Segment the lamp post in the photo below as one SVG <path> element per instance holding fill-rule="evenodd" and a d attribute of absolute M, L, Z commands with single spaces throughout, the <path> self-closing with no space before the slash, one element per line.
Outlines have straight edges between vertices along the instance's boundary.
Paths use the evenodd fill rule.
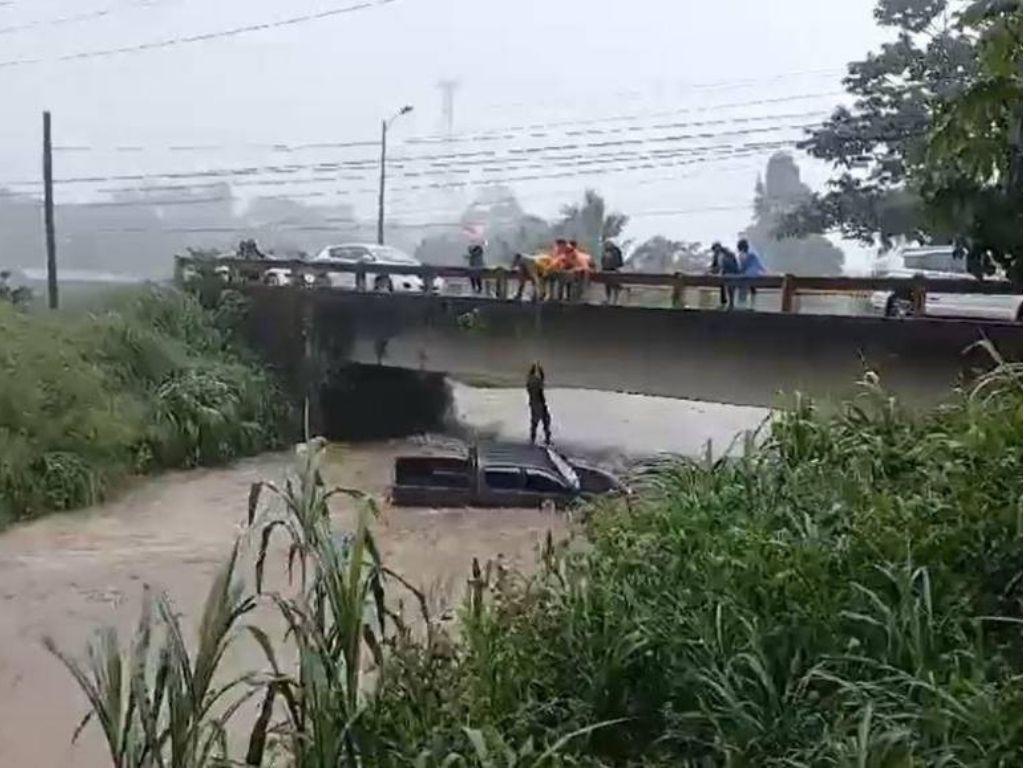
<path fill-rule="evenodd" d="M 381 144 L 378 205 L 377 232 L 377 244 L 384 245 L 384 214 L 386 149 L 388 127 L 395 119 L 412 111 L 412 106 L 406 105 L 389 118 L 382 120 L 381 127 Z"/>

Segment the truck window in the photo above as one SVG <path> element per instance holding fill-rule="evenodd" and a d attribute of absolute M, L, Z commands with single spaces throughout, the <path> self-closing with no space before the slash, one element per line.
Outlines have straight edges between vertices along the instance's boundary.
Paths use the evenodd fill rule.
<path fill-rule="evenodd" d="M 537 470 L 532 470 L 528 469 L 526 472 L 526 480 L 525 484 L 526 490 L 541 493 L 565 493 L 567 489 L 564 485 L 548 474 Z"/>
<path fill-rule="evenodd" d="M 518 490 L 521 486 L 521 477 L 518 469 L 508 468 L 494 469 L 487 469 L 484 473 L 484 479 L 485 483 L 489 488 L 497 490 Z"/>

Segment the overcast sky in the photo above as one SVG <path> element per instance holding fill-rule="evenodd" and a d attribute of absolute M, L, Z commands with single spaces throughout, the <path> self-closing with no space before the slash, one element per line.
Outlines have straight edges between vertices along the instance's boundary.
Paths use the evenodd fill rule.
<path fill-rule="evenodd" d="M 548 216 L 588 186 L 600 189 L 612 206 L 634 216 L 627 235 L 638 239 L 657 233 L 690 240 L 730 239 L 749 222 L 753 184 L 771 151 L 740 146 L 750 142 L 785 142 L 801 136 L 799 126 L 823 117 L 839 100 L 844 63 L 862 56 L 888 37 L 872 20 L 872 0 L 720 0 L 713 2 L 654 0 L 392 0 L 302 23 L 138 52 L 60 61 L 60 57 L 202 34 L 350 7 L 354 0 L 6 0 L 0 6 L 0 184 L 39 177 L 40 111 L 53 111 L 58 178 L 181 171 L 374 159 L 375 147 L 301 147 L 296 145 L 377 140 L 381 118 L 407 103 L 415 110 L 392 125 L 390 152 L 394 157 L 493 151 L 454 171 L 422 160 L 392 169 L 388 209 L 409 221 L 443 221 L 471 193 L 455 185 L 440 193 L 415 187 L 541 175 L 547 178 L 511 182 L 526 209 Z M 250 191 L 324 192 L 332 200 L 352 202 L 360 215 L 373 215 L 376 170 L 358 166 L 339 179 L 321 173 L 309 184 L 296 172 L 289 187 L 247 187 Z M 456 79 L 453 143 L 424 142 L 443 133 L 439 80 Z M 57 201 L 91 197 L 116 183 L 61 184 Z M 805 181 L 820 188 L 828 169 L 798 154 Z M 549 148 L 532 159 L 533 168 L 522 165 L 522 149 Z M 653 158 L 636 154 L 653 149 L 681 151 Z M 573 165 L 573 154 L 599 163 Z M 643 138 L 644 145 L 622 145 L 621 140 Z M 518 153 L 520 166 L 504 162 Z M 549 149 L 576 143 L 576 150 Z M 284 178 L 263 171 L 258 178 Z"/>

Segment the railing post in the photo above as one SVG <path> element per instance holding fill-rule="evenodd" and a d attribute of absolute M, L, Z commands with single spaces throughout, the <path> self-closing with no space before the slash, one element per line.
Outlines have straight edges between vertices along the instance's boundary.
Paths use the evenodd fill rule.
<path fill-rule="evenodd" d="M 433 270 L 426 269 L 421 273 L 422 287 L 422 292 L 429 295 L 431 293 L 435 277 Z"/>
<path fill-rule="evenodd" d="M 791 274 L 784 274 L 781 291 L 781 311 L 784 313 L 792 313 L 794 310 L 794 301 L 797 286 L 795 276 Z"/>
<path fill-rule="evenodd" d="M 671 304 L 672 308 L 685 308 L 685 281 L 683 277 L 680 273 L 675 273 L 671 296 Z"/>
<path fill-rule="evenodd" d="M 924 316 L 926 312 L 926 287 L 925 280 L 920 277 L 915 277 L 911 290 L 911 294 L 912 314 L 917 317 Z"/>
<path fill-rule="evenodd" d="M 495 280 L 496 294 L 496 298 L 505 301 L 508 297 L 508 272 L 502 267 L 498 267 Z"/>
<path fill-rule="evenodd" d="M 360 292 L 365 292 L 367 287 L 366 282 L 366 273 L 365 266 L 360 263 L 357 267 L 355 274 L 355 282 L 356 290 Z"/>

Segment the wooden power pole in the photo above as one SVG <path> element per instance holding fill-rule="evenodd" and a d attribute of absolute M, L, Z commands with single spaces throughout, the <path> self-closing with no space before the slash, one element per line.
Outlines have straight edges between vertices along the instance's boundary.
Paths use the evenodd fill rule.
<path fill-rule="evenodd" d="M 43 111 L 43 165 L 44 187 L 44 208 L 47 266 L 48 302 L 50 309 L 56 309 L 58 305 L 58 292 L 54 217 L 52 160 L 51 125 L 50 111 Z"/>

